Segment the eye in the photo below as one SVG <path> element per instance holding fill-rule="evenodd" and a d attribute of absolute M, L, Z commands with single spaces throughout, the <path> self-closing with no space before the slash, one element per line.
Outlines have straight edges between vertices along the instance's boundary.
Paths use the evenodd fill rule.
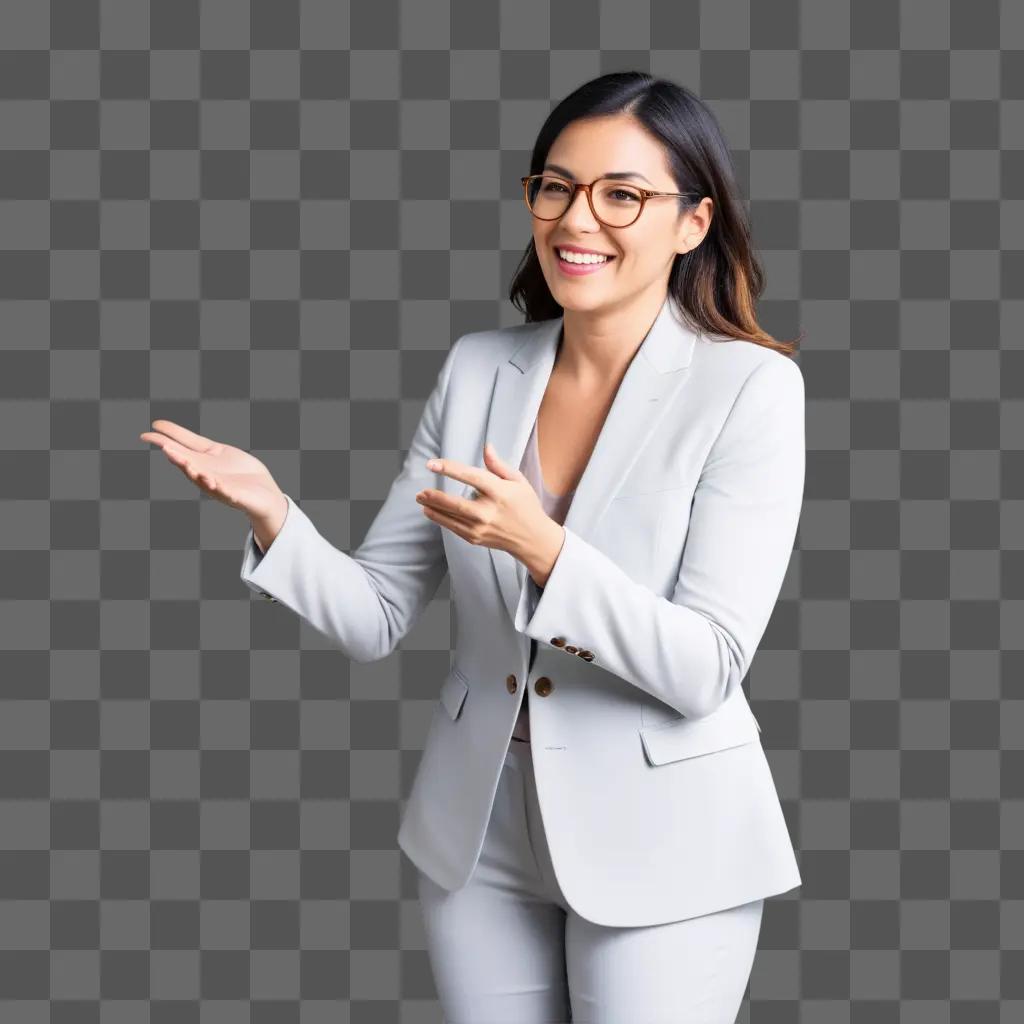
<path fill-rule="evenodd" d="M 615 189 L 610 193 L 614 198 L 637 202 L 639 198 L 638 194 L 626 189 Z"/>

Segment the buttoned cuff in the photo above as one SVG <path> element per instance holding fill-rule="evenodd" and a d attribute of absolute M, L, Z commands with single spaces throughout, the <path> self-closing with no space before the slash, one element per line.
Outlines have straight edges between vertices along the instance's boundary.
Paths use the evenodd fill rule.
<path fill-rule="evenodd" d="M 515 628 L 531 638 L 581 657 L 589 663 L 596 660 L 593 652 L 582 646 L 582 641 L 561 634 L 567 620 L 564 610 L 568 602 L 574 601 L 574 589 L 584 584 L 588 576 L 588 554 L 592 550 L 581 537 L 564 526 L 564 541 L 544 587 L 540 588 L 525 569 L 514 621 Z"/>

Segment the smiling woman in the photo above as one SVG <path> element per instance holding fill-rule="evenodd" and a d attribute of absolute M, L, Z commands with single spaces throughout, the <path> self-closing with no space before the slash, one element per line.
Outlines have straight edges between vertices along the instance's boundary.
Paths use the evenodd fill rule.
<path fill-rule="evenodd" d="M 700 98 L 679 84 L 638 72 L 608 74 L 581 86 L 557 105 L 540 129 L 531 154 L 531 173 L 521 178 L 525 201 L 533 217 L 533 237 L 517 268 L 509 293 L 512 303 L 524 313 L 527 321 L 539 321 L 640 295 L 667 278 L 667 289 L 696 330 L 726 338 L 749 341 L 789 355 L 795 351 L 800 341 L 779 341 L 757 324 L 755 303 L 765 287 L 764 274 L 751 242 L 748 217 L 726 141 L 715 116 Z M 609 259 L 598 264 L 564 253 L 597 253 Z"/>
<path fill-rule="evenodd" d="M 258 616 L 294 612 L 352 660 L 372 663 L 395 653 L 449 575 L 455 634 L 454 664 L 428 699 L 427 733 L 401 816 L 397 844 L 416 866 L 431 965 L 445 1020 L 735 1021 L 757 947 L 763 901 L 802 882 L 787 825 L 742 684 L 781 591 L 800 517 L 804 470 L 804 389 L 791 346 L 759 328 L 752 307 L 762 285 L 724 139 L 709 108 L 682 86 L 638 72 L 607 75 L 583 85 L 553 109 L 542 126 L 523 185 L 533 239 L 511 289 L 528 323 L 463 334 L 444 356 L 397 475 L 362 541 L 350 552 L 332 545 L 256 459 L 235 448 L 159 420 L 147 438 L 207 493 L 251 515 L 240 576 L 252 590 L 279 603 Z M 531 707 L 529 743 L 510 742 L 523 707 Z"/>
<path fill-rule="evenodd" d="M 456 442 L 463 464 L 444 458 L 444 471 L 466 487 L 440 496 L 432 519 L 442 525 L 460 618 L 458 652 L 468 693 L 453 682 L 425 770 L 433 772 L 448 751 L 468 750 L 479 767 L 487 744 L 511 741 L 496 792 L 488 775 L 488 821 L 463 840 L 475 849 L 472 869 L 441 875 L 451 841 L 435 819 L 417 812 L 403 832 L 410 850 L 416 837 L 424 851 L 418 876 L 431 962 L 446 1019 L 561 1019 L 735 1021 L 756 950 L 764 897 L 800 885 L 799 873 L 752 714 L 740 685 L 775 603 L 793 544 L 803 487 L 803 383 L 791 356 L 798 343 L 774 339 L 757 322 L 753 306 L 765 287 L 726 143 L 711 109 L 681 85 L 635 71 L 588 81 L 555 107 L 540 129 L 522 185 L 533 234 L 509 294 L 537 334 L 514 333 L 507 346 L 466 346 L 463 387 L 456 384 L 452 416 L 467 416 Z M 539 592 L 498 549 L 528 562 L 531 543 L 519 531 L 546 520 L 528 491 L 486 447 L 482 471 L 471 464 L 486 436 L 532 474 L 532 489 L 543 498 L 546 479 L 569 500 L 562 530 Z M 496 580 L 517 632 L 530 640 L 525 664 L 506 650 L 485 609 Z M 511 737 L 500 708 L 506 693 L 519 713 Z M 445 801 L 464 794 L 454 767 L 445 784 Z M 491 548 L 488 556 L 467 552 L 451 534 Z M 473 364 L 487 396 L 482 404 L 469 391 Z"/>

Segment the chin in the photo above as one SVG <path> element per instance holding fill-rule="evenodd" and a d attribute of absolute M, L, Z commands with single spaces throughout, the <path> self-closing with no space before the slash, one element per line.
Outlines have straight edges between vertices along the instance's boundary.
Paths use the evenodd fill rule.
<path fill-rule="evenodd" d="M 609 305 L 613 297 L 609 294 L 594 295 L 585 297 L 579 296 L 568 296 L 563 300 L 562 295 L 553 290 L 553 297 L 565 311 L 586 312 L 595 310 Z"/>

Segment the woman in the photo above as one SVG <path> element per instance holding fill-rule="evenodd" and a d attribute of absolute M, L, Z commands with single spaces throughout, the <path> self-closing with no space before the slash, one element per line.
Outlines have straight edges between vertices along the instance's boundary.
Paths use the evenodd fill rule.
<path fill-rule="evenodd" d="M 804 481 L 803 380 L 787 345 L 759 329 L 752 308 L 763 286 L 721 131 L 709 109 L 683 87 L 639 73 L 621 73 L 587 82 L 554 109 L 541 130 L 523 186 L 534 235 L 511 291 L 527 323 L 457 338 L 442 367 L 400 472 L 361 546 L 350 556 L 333 547 L 253 457 L 161 420 L 145 435 L 205 491 L 251 518 L 241 576 L 250 588 L 291 608 L 358 662 L 389 655 L 450 573 L 458 627 L 454 664 L 443 683 L 397 839 L 415 865 L 435 983 L 448 1024 L 560 1021 L 726 1024 L 735 1020 L 754 959 L 765 898 L 800 885 L 799 871 L 754 717 L 740 687 L 778 597 L 795 539 Z"/>

